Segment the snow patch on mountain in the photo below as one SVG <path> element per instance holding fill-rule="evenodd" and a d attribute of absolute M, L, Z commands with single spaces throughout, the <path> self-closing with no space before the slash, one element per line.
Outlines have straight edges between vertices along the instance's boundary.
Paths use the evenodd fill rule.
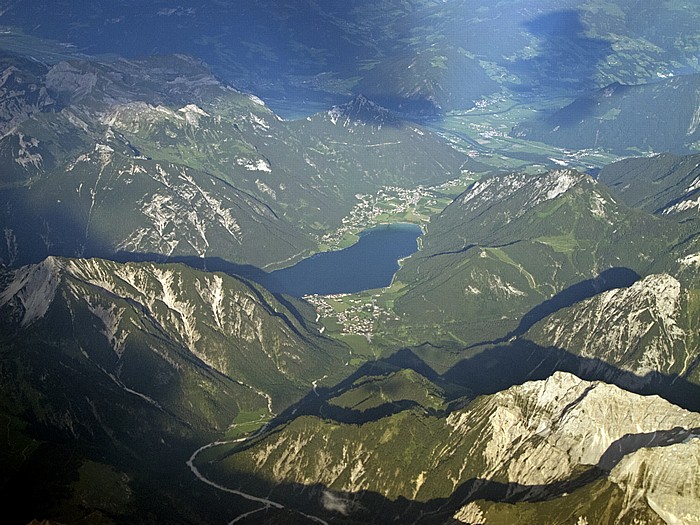
<path fill-rule="evenodd" d="M 565 193 L 575 186 L 582 179 L 581 175 L 571 171 L 565 170 L 559 170 L 550 172 L 551 182 L 547 182 L 549 186 L 546 190 L 546 200 L 551 200 Z"/>
<path fill-rule="evenodd" d="M 26 169 L 30 166 L 32 166 L 36 169 L 40 169 L 43 162 L 43 158 L 41 154 L 33 151 L 39 146 L 39 141 L 35 138 L 26 136 L 22 133 L 17 133 L 19 148 L 13 161 Z"/>
<path fill-rule="evenodd" d="M 185 117 L 187 124 L 195 128 L 199 128 L 201 117 L 209 117 L 210 115 L 200 108 L 195 104 L 189 104 L 178 110 L 178 112 L 182 113 Z"/>
<path fill-rule="evenodd" d="M 696 90 L 695 97 L 696 101 L 695 106 L 696 106 L 691 117 L 688 128 L 686 134 L 688 136 L 693 135 L 697 130 L 700 125 L 700 90 Z"/>
<path fill-rule="evenodd" d="M 597 193 L 593 193 L 591 196 L 591 202 L 590 200 L 591 208 L 591 213 L 595 216 L 602 219 L 606 217 L 606 211 L 608 207 L 609 202 L 603 197 Z"/>
<path fill-rule="evenodd" d="M 672 205 L 666 208 L 662 211 L 662 215 L 669 215 L 682 212 L 691 210 L 695 210 L 700 211 L 700 197 L 694 199 L 687 197 Z"/>
<path fill-rule="evenodd" d="M 275 190 L 274 190 L 264 182 L 259 179 L 256 179 L 255 183 L 259 191 L 260 191 L 269 195 L 273 200 L 277 200 L 277 196 Z"/>
<path fill-rule="evenodd" d="M 682 258 L 678 261 L 681 266 L 690 267 L 700 267 L 700 253 L 691 254 L 686 256 Z"/>
<path fill-rule="evenodd" d="M 182 244 L 187 244 L 201 257 L 205 256 L 210 246 L 210 230 L 215 229 L 224 232 L 234 240 L 240 242 L 241 229 L 235 216 L 231 205 L 212 191 L 205 190 L 204 183 L 197 181 L 186 168 L 159 165 L 147 173 L 163 187 L 154 193 L 143 198 L 140 203 L 142 215 L 147 219 L 148 225 L 138 228 L 116 246 L 118 250 L 171 255 Z"/>
<path fill-rule="evenodd" d="M 238 157 L 235 161 L 237 165 L 241 166 L 250 171 L 256 171 L 271 172 L 272 170 L 269 162 L 265 159 L 261 158 L 257 159 L 252 159 L 242 158 Z"/>
<path fill-rule="evenodd" d="M 661 212 L 662 215 L 670 215 L 687 211 L 692 210 L 700 211 L 700 195 L 697 194 L 700 189 L 700 177 L 695 177 L 679 198 L 674 200 L 671 204 L 665 207 Z"/>
<path fill-rule="evenodd" d="M 194 127 L 198 127 L 200 117 L 209 115 L 194 104 L 187 105 L 177 111 L 161 105 L 154 105 L 140 101 L 135 101 L 112 106 L 100 119 L 101 123 L 124 132 L 135 134 L 146 131 L 156 123 L 165 122 L 170 122 L 177 126 L 187 123 Z"/>
<path fill-rule="evenodd" d="M 268 131 L 270 127 L 267 121 L 263 118 L 251 112 L 249 114 L 249 118 L 253 126 L 256 131 L 264 132 Z"/>
<path fill-rule="evenodd" d="M 509 301 L 519 297 L 526 297 L 528 294 L 510 282 L 497 272 L 492 272 L 481 268 L 477 268 L 470 271 L 467 285 L 464 290 L 465 295 L 486 295 L 495 301 Z M 486 251 L 482 251 L 479 256 L 483 258 L 489 257 Z"/>
<path fill-rule="evenodd" d="M 453 519 L 459 523 L 467 525 L 485 525 L 486 521 L 482 510 L 477 503 L 471 502 L 461 508 L 453 515 Z"/>
<path fill-rule="evenodd" d="M 248 97 L 251 101 L 260 106 L 265 106 L 265 102 L 263 100 L 256 96 L 251 94 L 249 94 Z"/>

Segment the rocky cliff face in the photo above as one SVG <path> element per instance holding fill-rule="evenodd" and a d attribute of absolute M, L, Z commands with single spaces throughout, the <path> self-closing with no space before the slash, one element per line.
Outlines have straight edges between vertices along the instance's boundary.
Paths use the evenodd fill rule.
<path fill-rule="evenodd" d="M 654 372 L 686 377 L 697 354 L 694 319 L 689 316 L 690 293 L 675 277 L 665 274 L 647 276 L 629 287 L 607 291 L 554 314 L 533 327 L 526 336 L 542 346 L 552 346 L 584 357 L 601 359 L 607 363 L 642 377 Z"/>
<path fill-rule="evenodd" d="M 692 524 L 700 522 L 700 507 L 698 503 L 700 496 L 700 479 L 698 475 L 700 468 L 700 436 L 695 428 L 695 433 L 688 435 L 683 442 L 659 447 L 643 447 L 627 455 L 615 466 L 610 475 L 610 479 L 625 491 L 625 504 L 629 507 L 648 505 L 667 525 L 684 524 Z"/>

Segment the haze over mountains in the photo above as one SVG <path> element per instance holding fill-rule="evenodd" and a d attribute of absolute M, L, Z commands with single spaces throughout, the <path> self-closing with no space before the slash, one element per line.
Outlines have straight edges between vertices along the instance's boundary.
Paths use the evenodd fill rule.
<path fill-rule="evenodd" d="M 690 524 L 700 522 L 700 193 L 698 24 L 700 6 L 674 0 L 653 4 L 625 0 L 505 1 L 255 2 L 121 2 L 0 2 L 0 413 L 5 426 L 0 451 L 0 486 L 13 523 L 171 523 Z M 402 259 L 389 287 L 297 298 L 277 291 L 272 272 L 350 245 L 374 226 L 408 222 L 421 227 L 417 251 Z"/>
<path fill-rule="evenodd" d="M 308 100 L 347 97 L 350 93 L 367 95 L 390 108 L 428 112 L 469 107 L 473 100 L 498 92 L 502 85 L 536 93 L 544 90 L 570 95 L 617 82 L 631 84 L 653 82 L 661 76 L 697 70 L 697 43 L 694 34 L 700 12 L 692 3 L 669 1 L 653 7 L 633 0 L 602 1 L 592 0 L 545 1 L 513 0 L 485 3 L 474 0 L 439 2 L 433 0 L 336 3 L 265 1 L 251 4 L 205 0 L 185 6 L 164 1 L 145 4 L 131 0 L 115 2 L 97 1 L 84 6 L 67 1 L 52 3 L 53 9 L 45 9 L 43 2 L 4 2 L 2 24 L 23 29 L 23 33 L 72 45 L 74 50 L 92 55 L 113 54 L 130 57 L 158 54 L 186 53 L 205 59 L 224 80 L 262 95 L 293 98 L 305 93 Z"/>

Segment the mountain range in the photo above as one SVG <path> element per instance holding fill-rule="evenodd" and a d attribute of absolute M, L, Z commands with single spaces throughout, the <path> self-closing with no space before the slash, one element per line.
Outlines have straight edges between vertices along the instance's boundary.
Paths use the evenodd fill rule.
<path fill-rule="evenodd" d="M 578 94 L 616 82 L 633 85 L 654 80 L 660 76 L 698 71 L 695 31 L 700 13 L 695 4 L 673 0 L 651 7 L 632 0 L 577 0 L 533 2 L 522 0 L 436 2 L 432 0 L 357 2 L 347 5 L 300 1 L 225 2 L 204 0 L 188 6 L 163 0 L 146 6 L 133 0 L 97 1 L 85 6 L 61 0 L 48 10 L 42 2 L 3 2 L 1 23 L 13 29 L 6 38 L 9 46 L 28 47 L 24 37 L 49 39 L 64 45 L 56 54 L 118 55 L 133 58 L 156 54 L 184 53 L 204 60 L 227 82 L 275 99 L 299 98 L 324 105 L 350 95 L 364 94 L 386 106 L 407 113 L 429 115 L 468 107 L 503 88 L 535 95 L 542 89 L 555 93 Z"/>
<path fill-rule="evenodd" d="M 97 2 L 0 3 L 0 418 L 0 486 L 10 523 L 83 524 L 361 524 L 691 524 L 700 522 L 700 267 L 697 26 L 700 8 L 673 0 L 649 7 L 632 0 L 506 1 L 257 2 Z M 401 259 L 389 287 L 299 298 L 276 291 L 273 272 L 348 245 L 377 224 L 406 222 L 421 227 L 415 252 Z"/>
<path fill-rule="evenodd" d="M 412 185 L 444 182 L 459 177 L 469 159 L 429 131 L 391 116 L 388 111 L 361 97 L 303 121 L 283 122 L 258 99 L 221 84 L 202 65 L 186 57 L 162 57 L 142 61 L 86 62 L 61 62 L 50 68 L 33 67 L 41 76 L 28 79 L 9 59 L 5 71 L 6 130 L 2 148 L 3 163 L 10 168 L 3 173 L 0 191 L 6 241 L 0 256 L 7 265 L 37 262 L 50 253 L 71 256 L 173 257 L 218 258 L 232 263 L 265 266 L 293 262 L 315 250 L 322 234 L 339 227 L 342 218 L 350 212 L 356 194 L 373 192 L 386 185 Z M 392 159 L 402 158 L 400 167 Z"/>

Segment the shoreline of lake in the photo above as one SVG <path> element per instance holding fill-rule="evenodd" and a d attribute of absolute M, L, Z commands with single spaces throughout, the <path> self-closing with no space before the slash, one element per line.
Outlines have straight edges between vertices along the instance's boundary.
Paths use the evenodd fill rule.
<path fill-rule="evenodd" d="M 358 242 L 341 250 L 317 253 L 290 267 L 273 271 L 268 276 L 266 286 L 275 293 L 284 293 L 299 297 L 312 294 L 327 295 L 339 293 L 357 293 L 365 290 L 389 286 L 400 266 L 400 261 L 418 251 L 419 247 L 418 239 L 423 233 L 420 226 L 412 223 L 391 223 L 376 226 L 358 233 Z"/>

